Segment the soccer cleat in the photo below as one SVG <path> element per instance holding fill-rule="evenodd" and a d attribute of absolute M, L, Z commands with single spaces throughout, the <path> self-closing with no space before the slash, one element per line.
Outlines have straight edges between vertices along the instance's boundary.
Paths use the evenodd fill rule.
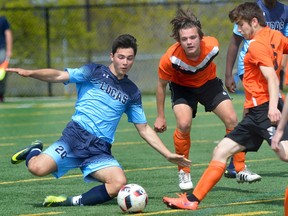
<path fill-rule="evenodd" d="M 242 183 L 246 182 L 251 183 L 259 181 L 261 181 L 261 178 L 263 178 L 259 175 L 250 171 L 248 168 L 243 169 L 245 170 L 239 172 L 239 173 L 236 174 L 236 180 L 238 183 Z"/>
<path fill-rule="evenodd" d="M 49 207 L 66 206 L 70 206 L 72 205 L 71 201 L 72 200 L 68 198 L 68 197 L 64 195 L 59 195 L 61 196 L 47 196 L 44 201 L 43 204 L 44 207 Z"/>
<path fill-rule="evenodd" d="M 225 173 L 224 171 L 224 176 L 227 178 L 236 178 L 236 173 L 235 169 L 226 168 Z"/>
<path fill-rule="evenodd" d="M 184 194 L 176 194 L 180 197 L 176 198 L 163 197 L 163 201 L 169 208 L 176 209 L 196 210 L 198 209 L 198 202 L 194 201 L 194 202 L 189 201 L 187 198 L 186 193 L 182 193 Z"/>
<path fill-rule="evenodd" d="M 179 186 L 181 190 L 189 190 L 193 189 L 193 184 L 191 180 L 191 176 L 190 173 L 186 173 L 182 170 L 181 169 L 178 173 L 179 181 Z"/>
<path fill-rule="evenodd" d="M 43 148 L 43 143 L 41 141 L 37 140 L 33 142 L 32 141 L 31 145 L 28 146 L 20 150 L 14 154 L 11 158 L 11 163 L 13 164 L 17 164 L 25 160 L 26 160 L 27 155 L 31 152 L 31 150 L 36 148 L 42 150 Z"/>

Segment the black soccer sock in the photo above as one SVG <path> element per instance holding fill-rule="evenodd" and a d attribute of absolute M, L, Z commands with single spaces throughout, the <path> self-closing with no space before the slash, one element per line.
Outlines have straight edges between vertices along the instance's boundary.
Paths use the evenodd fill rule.
<path fill-rule="evenodd" d="M 94 205 L 103 203 L 108 201 L 112 199 L 107 192 L 105 185 L 106 184 L 102 184 L 93 188 L 87 192 L 79 196 L 72 197 L 72 201 L 75 206 L 75 204 L 84 205 Z M 78 197 L 78 201 L 77 199 Z"/>
<path fill-rule="evenodd" d="M 41 154 L 42 151 L 38 148 L 33 148 L 27 156 L 26 159 L 26 165 L 28 168 L 28 163 L 31 158 L 35 156 L 39 156 L 37 155 Z"/>
<path fill-rule="evenodd" d="M 191 194 L 187 196 L 187 199 L 191 202 L 195 202 L 195 201 L 199 203 L 200 203 L 200 200 L 193 194 Z"/>
<path fill-rule="evenodd" d="M 233 170 L 231 169 L 235 169 L 233 161 L 233 157 L 231 157 L 230 160 L 229 164 L 227 168 Z"/>

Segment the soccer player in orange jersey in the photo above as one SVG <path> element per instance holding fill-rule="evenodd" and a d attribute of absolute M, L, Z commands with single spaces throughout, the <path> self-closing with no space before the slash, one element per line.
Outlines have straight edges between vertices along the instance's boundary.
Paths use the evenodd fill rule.
<path fill-rule="evenodd" d="M 223 176 L 228 158 L 237 152 L 250 151 L 257 151 L 261 146 L 263 141 L 266 140 L 281 161 L 288 162 L 288 127 L 287 120 L 282 127 L 282 136 L 275 141 L 271 142 L 276 127 L 281 117 L 281 109 L 283 102 L 279 97 L 279 81 L 282 56 L 288 53 L 288 39 L 277 30 L 273 30 L 266 26 L 265 20 L 262 11 L 256 3 L 246 2 L 233 9 L 229 14 L 230 20 L 238 25 L 238 31 L 247 39 L 251 40 L 248 50 L 244 58 L 244 67 L 245 71 L 243 79 L 243 83 L 245 94 L 245 100 L 244 107 L 248 109 L 248 112 L 240 123 L 223 139 L 220 142 L 214 150 L 211 162 L 203 174 L 191 195 L 182 194 L 177 198 L 164 197 L 163 201 L 168 207 L 181 209 L 196 210 L 198 205 Z"/>
<path fill-rule="evenodd" d="M 171 94 L 171 99 L 173 110 L 176 120 L 176 128 L 173 136 L 175 149 L 177 153 L 189 158 L 189 154 L 191 145 L 190 132 L 192 123 L 192 119 L 196 117 L 198 103 L 202 104 L 205 108 L 205 112 L 213 112 L 219 117 L 226 127 L 226 133 L 228 133 L 238 124 L 237 116 L 228 93 L 224 90 L 222 81 L 216 75 L 216 66 L 213 60 L 218 55 L 219 49 L 219 44 L 216 38 L 209 36 L 204 36 L 201 27 L 201 23 L 193 13 L 189 10 L 179 10 L 178 14 L 171 22 L 173 28 L 172 32 L 172 36 L 177 42 L 168 48 L 166 52 L 162 57 L 159 64 L 158 75 L 159 76 L 156 95 L 158 115 L 154 124 L 154 128 L 156 132 L 163 132 L 167 129 L 167 125 L 165 117 L 164 108 L 166 93 L 166 88 L 169 83 Z M 181 190 L 189 190 L 193 188 L 190 172 L 190 167 L 184 167 L 178 166 L 179 186 Z M 242 173 L 245 177 L 241 181 L 251 182 L 261 180 L 260 176 L 254 173 L 247 172 L 244 161 L 242 167 L 238 167 L 238 172 Z"/>
<path fill-rule="evenodd" d="M 249 40 L 244 39 L 242 35 L 237 30 L 238 28 L 236 24 L 234 24 L 232 37 L 231 37 L 226 57 L 225 83 L 227 90 L 232 93 L 236 92 L 238 81 L 243 81 L 244 68 L 244 64 L 243 60 L 249 46 Z M 276 0 L 256 0 L 255 2 L 257 3 L 263 12 L 264 17 L 267 25 L 271 28 L 279 31 L 288 38 L 288 6 Z M 233 161 L 231 157 L 230 162 L 225 171 L 224 176 L 230 178 L 237 178 L 238 176 L 235 171 Z M 280 74 L 280 92 L 283 91 L 283 80 L 284 76 L 285 62 L 287 62 L 287 54 L 282 59 Z M 238 50 L 241 44 L 243 44 L 238 56 L 237 61 L 237 68 L 236 73 L 233 77 L 233 68 L 238 52 Z M 282 93 L 281 96 L 283 100 L 286 96 Z M 243 154 L 242 160 L 245 161 L 245 154 Z M 245 109 L 242 113 L 245 114 Z M 235 163 L 239 163 L 236 160 Z"/>

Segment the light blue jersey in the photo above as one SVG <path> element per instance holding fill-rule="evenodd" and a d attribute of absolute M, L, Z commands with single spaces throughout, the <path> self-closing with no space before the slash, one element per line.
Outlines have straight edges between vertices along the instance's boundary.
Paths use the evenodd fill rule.
<path fill-rule="evenodd" d="M 272 29 L 278 30 L 284 34 L 287 38 L 288 36 L 288 6 L 281 3 L 277 1 L 275 7 L 271 9 L 266 8 L 262 0 L 257 0 L 257 3 L 262 10 L 266 21 L 267 26 L 268 26 Z M 239 80 L 239 76 L 243 75 L 244 73 L 244 58 L 249 46 L 250 41 L 243 38 L 243 46 L 240 52 L 239 53 L 237 69 L 237 73 L 235 77 L 234 78 L 236 82 L 236 84 Z M 234 23 L 233 33 L 239 36 L 243 37 L 241 33 L 238 32 L 238 26 Z"/>
<path fill-rule="evenodd" d="M 112 73 L 107 66 L 96 64 L 88 64 L 78 68 L 68 68 L 65 70 L 69 72 L 70 81 L 64 84 L 75 83 L 78 96 L 75 106 L 75 112 L 71 119 L 77 123 L 90 133 L 112 144 L 114 141 L 115 132 L 123 113 L 126 113 L 128 117 L 128 121 L 134 123 L 146 123 L 147 121 L 142 106 L 141 95 L 140 91 L 134 83 L 125 76 L 122 80 L 118 80 Z"/>

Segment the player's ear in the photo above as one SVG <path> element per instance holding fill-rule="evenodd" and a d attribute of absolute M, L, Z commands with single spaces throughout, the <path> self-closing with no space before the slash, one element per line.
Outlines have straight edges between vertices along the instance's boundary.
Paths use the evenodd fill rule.
<path fill-rule="evenodd" d="M 259 23 L 258 19 L 254 17 L 253 19 L 252 17 L 251 23 L 253 27 L 255 27 L 260 24 Z"/>
<path fill-rule="evenodd" d="M 110 53 L 110 59 L 112 62 L 114 57 L 113 53 Z"/>

